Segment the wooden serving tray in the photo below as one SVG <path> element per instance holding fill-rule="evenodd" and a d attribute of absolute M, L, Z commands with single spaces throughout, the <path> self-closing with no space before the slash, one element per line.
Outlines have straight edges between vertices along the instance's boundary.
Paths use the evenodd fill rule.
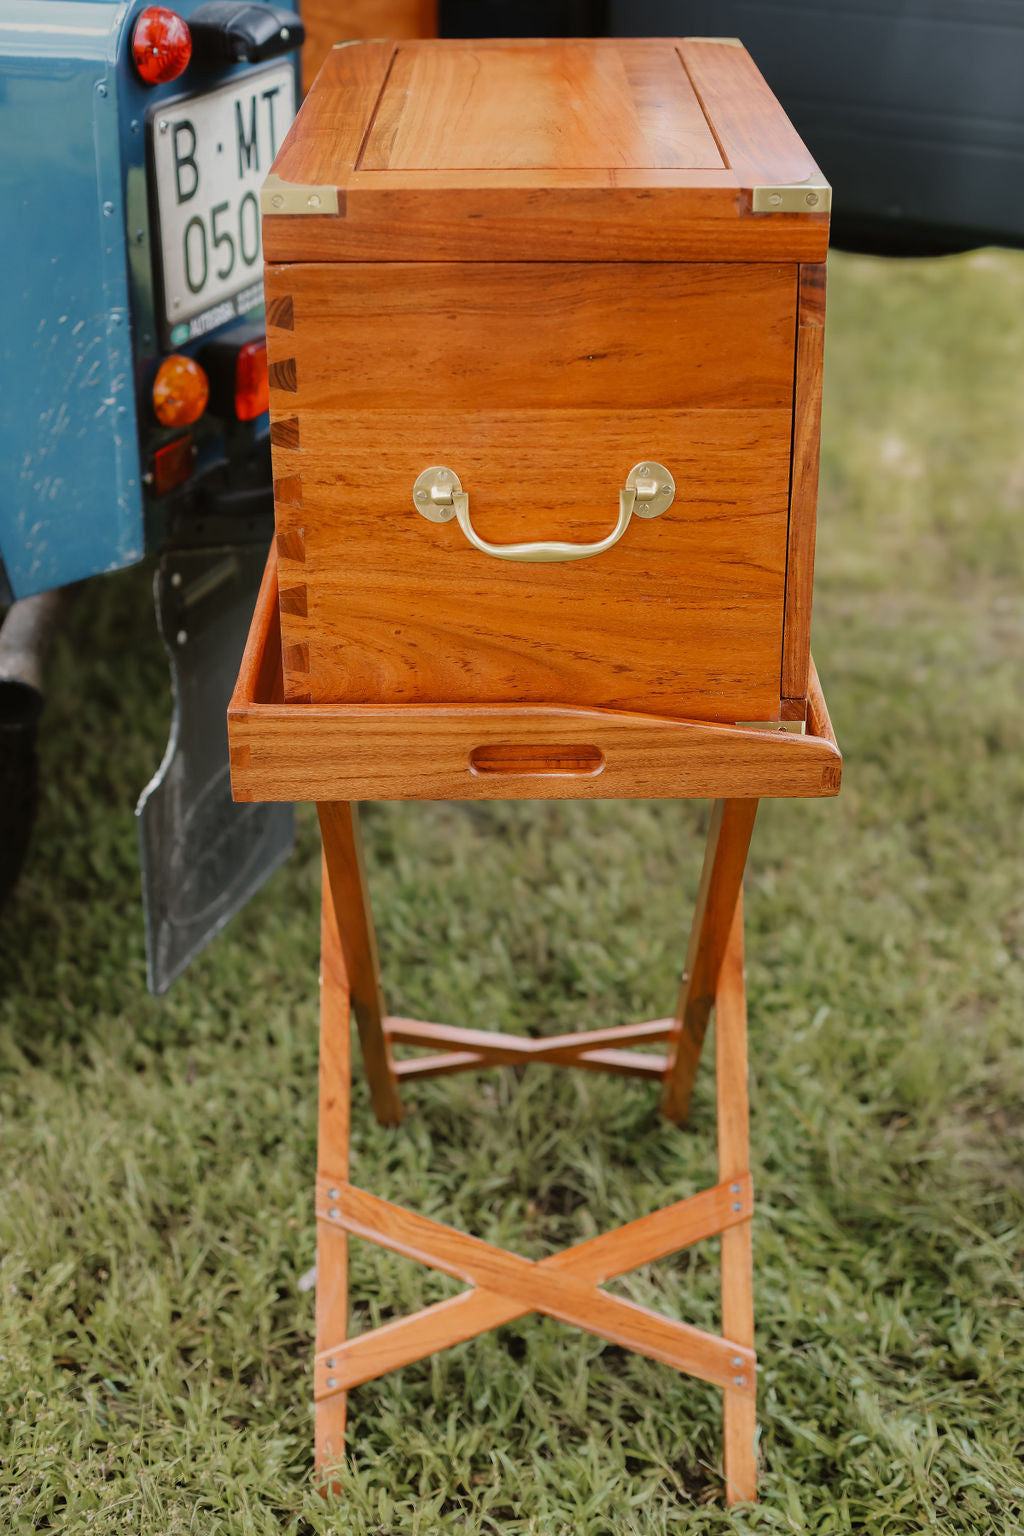
<path fill-rule="evenodd" d="M 812 662 L 806 736 L 600 709 L 528 705 L 373 705 L 287 704 L 283 698 L 276 550 L 271 549 L 228 715 L 232 791 L 235 801 L 305 801 L 638 798 L 808 798 L 836 796 L 841 783 L 841 756 Z"/>

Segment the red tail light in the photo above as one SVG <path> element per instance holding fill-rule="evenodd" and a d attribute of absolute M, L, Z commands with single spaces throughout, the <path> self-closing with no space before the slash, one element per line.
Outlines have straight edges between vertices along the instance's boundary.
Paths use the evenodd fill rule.
<path fill-rule="evenodd" d="M 269 410 L 269 385 L 266 341 L 250 341 L 239 348 L 237 356 L 235 378 L 235 412 L 238 420 L 252 420 Z"/>
<path fill-rule="evenodd" d="M 136 69 L 142 80 L 151 85 L 161 84 L 174 80 L 184 72 L 190 60 L 192 47 L 191 34 L 185 21 L 173 11 L 164 7 L 149 7 L 141 13 L 136 21 L 132 38 L 132 53 Z"/>
<path fill-rule="evenodd" d="M 153 458 L 151 486 L 154 494 L 159 497 L 190 478 L 194 469 L 194 452 L 191 434 L 187 434 L 157 449 Z"/>

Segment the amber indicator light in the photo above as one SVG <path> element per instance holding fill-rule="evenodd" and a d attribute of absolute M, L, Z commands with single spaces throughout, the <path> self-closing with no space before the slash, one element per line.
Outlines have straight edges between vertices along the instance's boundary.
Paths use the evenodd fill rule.
<path fill-rule="evenodd" d="M 184 72 L 190 60 L 192 47 L 190 30 L 184 19 L 170 9 L 160 6 L 147 8 L 138 16 L 132 36 L 132 55 L 137 72 L 143 81 L 151 85 L 161 84 L 174 80 Z"/>
<path fill-rule="evenodd" d="M 172 427 L 192 425 L 203 413 L 209 400 L 209 383 L 205 371 L 192 359 L 184 355 L 172 354 L 161 363 L 154 381 L 152 395 L 154 412 L 161 425 Z"/>
<path fill-rule="evenodd" d="M 269 409 L 269 385 L 266 341 L 260 340 L 246 343 L 239 350 L 236 362 L 235 385 L 235 409 L 238 420 L 246 421 L 254 419 Z"/>

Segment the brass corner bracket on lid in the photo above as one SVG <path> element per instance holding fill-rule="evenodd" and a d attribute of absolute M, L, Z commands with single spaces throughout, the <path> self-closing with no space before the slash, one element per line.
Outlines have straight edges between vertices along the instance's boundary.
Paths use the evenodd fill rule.
<path fill-rule="evenodd" d="M 735 729 L 752 730 L 800 735 L 806 734 L 805 720 L 772 720 L 750 721 L 735 721 Z"/>
<path fill-rule="evenodd" d="M 267 176 L 262 186 L 260 197 L 261 214 L 266 215 L 338 215 L 338 191 L 336 186 L 305 185 L 289 183 L 272 173 Z"/>
<path fill-rule="evenodd" d="M 820 172 L 816 172 L 801 182 L 792 184 L 771 186 L 755 186 L 752 190 L 752 212 L 759 213 L 829 212 L 831 208 L 832 188 Z"/>

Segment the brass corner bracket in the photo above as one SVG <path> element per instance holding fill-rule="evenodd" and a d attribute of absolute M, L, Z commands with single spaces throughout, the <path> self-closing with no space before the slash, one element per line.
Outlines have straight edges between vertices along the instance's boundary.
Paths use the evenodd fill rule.
<path fill-rule="evenodd" d="M 339 211 L 337 187 L 306 185 L 289 183 L 271 172 L 263 183 L 260 196 L 261 211 L 263 215 L 337 215 Z"/>
<path fill-rule="evenodd" d="M 806 725 L 804 720 L 746 720 L 735 722 L 735 728 L 739 729 L 799 735 L 806 735 Z"/>
<path fill-rule="evenodd" d="M 802 212 L 825 213 L 831 210 L 832 188 L 820 172 L 816 172 L 800 183 L 770 186 L 755 186 L 752 190 L 752 209 L 753 213 L 787 213 Z"/>

